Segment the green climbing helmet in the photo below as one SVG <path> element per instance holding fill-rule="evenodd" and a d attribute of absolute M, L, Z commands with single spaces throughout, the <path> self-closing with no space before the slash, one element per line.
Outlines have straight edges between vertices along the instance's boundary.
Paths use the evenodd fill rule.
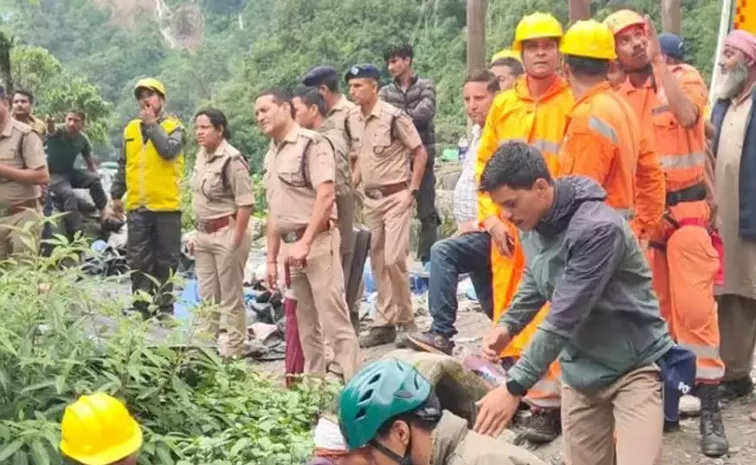
<path fill-rule="evenodd" d="M 388 420 L 400 414 L 415 410 L 426 401 L 432 391 L 432 385 L 411 365 L 397 359 L 390 358 L 371 363 L 363 367 L 346 385 L 339 398 L 339 422 L 349 450 L 353 450 L 364 446 L 376 437 L 379 428 Z"/>

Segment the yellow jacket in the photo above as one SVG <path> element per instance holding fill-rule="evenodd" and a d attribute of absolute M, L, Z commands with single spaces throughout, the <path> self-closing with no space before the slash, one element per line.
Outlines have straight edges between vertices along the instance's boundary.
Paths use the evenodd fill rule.
<path fill-rule="evenodd" d="M 476 170 L 476 179 L 480 182 L 480 177 L 486 165 L 497 149 L 504 142 L 517 140 L 529 143 L 540 150 L 545 157 L 552 175 L 556 175 L 561 141 L 564 135 L 567 118 L 574 104 L 574 99 L 570 88 L 565 80 L 560 77 L 538 101 L 530 95 L 526 76 L 522 76 L 516 82 L 513 88 L 498 95 L 494 101 L 488 115 L 482 135 L 477 157 Z M 499 209 L 492 201 L 489 195 L 482 193 L 478 196 L 479 202 L 479 219 L 482 224 L 488 217 L 499 215 Z"/>
<path fill-rule="evenodd" d="M 142 207 L 152 211 L 176 211 L 180 209 L 180 184 L 184 170 L 184 162 L 183 145 L 179 150 L 178 154 L 172 157 L 165 157 L 161 156 L 153 141 L 152 137 L 145 138 L 142 132 L 141 120 L 135 119 L 128 123 L 124 131 L 125 185 L 126 192 L 125 209 L 129 211 Z M 183 126 L 176 116 L 168 115 L 160 120 L 159 125 L 168 136 L 178 131 L 183 131 Z"/>

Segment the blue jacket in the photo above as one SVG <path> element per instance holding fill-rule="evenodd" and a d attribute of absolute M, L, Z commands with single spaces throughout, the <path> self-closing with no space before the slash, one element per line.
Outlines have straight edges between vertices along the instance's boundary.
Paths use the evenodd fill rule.
<path fill-rule="evenodd" d="M 519 333 L 533 318 L 545 302 L 551 301 L 551 309 L 518 362 L 508 372 L 509 377 L 527 390 L 540 379 L 553 361 L 559 357 L 563 382 L 574 389 L 589 395 L 611 385 L 625 374 L 656 362 L 668 352 L 673 344 L 651 285 L 651 273 L 632 230 L 620 214 L 604 202 L 606 192 L 593 180 L 580 176 L 570 176 L 555 180 L 555 199 L 550 211 L 533 230 L 521 233 L 526 265 L 520 285 L 510 306 L 500 319 L 499 325 L 506 327 L 511 335 Z"/>
<path fill-rule="evenodd" d="M 747 117 L 745 136 L 739 171 L 739 234 L 742 239 L 751 240 L 756 240 L 756 121 L 753 117 L 753 112 L 756 105 L 756 88 L 751 95 L 753 105 Z M 731 103 L 730 99 L 721 99 L 716 102 L 711 114 L 711 122 L 716 130 L 711 149 L 716 157 L 723 122 Z"/>

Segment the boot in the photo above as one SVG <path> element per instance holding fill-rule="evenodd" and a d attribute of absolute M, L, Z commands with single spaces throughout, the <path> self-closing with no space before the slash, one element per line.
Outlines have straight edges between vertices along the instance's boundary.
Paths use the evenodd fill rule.
<path fill-rule="evenodd" d="M 440 334 L 429 331 L 419 333 L 415 333 L 408 336 L 406 342 L 408 347 L 420 351 L 443 354 L 446 355 L 452 355 L 454 347 L 454 343 L 448 338 Z"/>
<path fill-rule="evenodd" d="M 754 384 L 750 376 L 741 379 L 730 381 L 722 381 L 718 387 L 722 401 L 731 401 L 750 394 L 754 388 Z"/>
<path fill-rule="evenodd" d="M 719 405 L 719 394 L 717 385 L 700 385 L 698 388 L 698 395 L 701 400 L 700 433 L 701 435 L 701 450 L 703 454 L 709 457 L 720 457 L 726 455 L 729 449 L 729 444 L 725 434 L 725 431 Z"/>
<path fill-rule="evenodd" d="M 370 328 L 368 333 L 360 337 L 359 343 L 362 348 L 369 348 L 394 342 L 397 337 L 397 332 L 395 326 L 387 326 L 383 327 L 374 327 Z"/>
<path fill-rule="evenodd" d="M 543 444 L 548 443 L 558 438 L 561 433 L 561 417 L 559 408 L 551 408 L 547 409 L 537 409 L 533 410 L 531 416 L 522 423 L 524 428 L 523 437 L 529 441 L 536 444 Z"/>

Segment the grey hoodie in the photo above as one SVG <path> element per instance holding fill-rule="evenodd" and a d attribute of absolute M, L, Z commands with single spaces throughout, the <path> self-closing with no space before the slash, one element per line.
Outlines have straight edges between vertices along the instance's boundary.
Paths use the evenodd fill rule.
<path fill-rule="evenodd" d="M 650 269 L 629 226 L 619 213 L 604 203 L 606 192 L 594 180 L 580 176 L 571 176 L 555 180 L 555 201 L 550 211 L 532 231 L 521 233 L 526 265 L 519 288 L 509 308 L 499 320 L 499 325 L 507 328 L 511 336 L 519 333 L 534 316 L 545 302 L 551 301 L 551 311 L 538 329 L 522 357 L 509 371 L 508 376 L 526 389 L 531 388 L 543 375 L 551 363 L 558 357 L 562 368 L 562 381 L 574 389 L 588 395 L 610 385 L 626 373 L 658 361 L 673 345 L 666 324 L 660 315 L 658 302 L 652 290 Z"/>

